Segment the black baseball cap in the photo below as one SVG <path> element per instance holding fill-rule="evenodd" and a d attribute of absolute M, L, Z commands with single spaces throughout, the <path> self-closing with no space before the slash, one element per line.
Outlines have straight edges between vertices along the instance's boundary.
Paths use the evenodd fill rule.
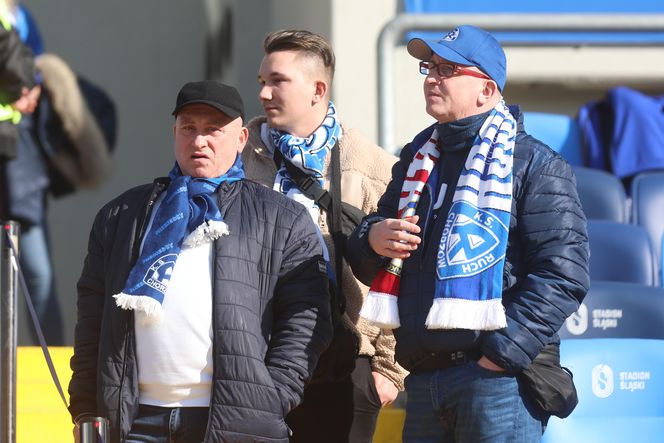
<path fill-rule="evenodd" d="M 181 109 L 186 106 L 192 104 L 205 104 L 214 107 L 228 116 L 234 119 L 241 116 L 244 121 L 244 107 L 242 99 L 237 90 L 233 87 L 216 81 L 208 80 L 193 82 L 186 83 L 180 90 L 177 96 L 176 105 L 172 113 L 175 117 Z"/>

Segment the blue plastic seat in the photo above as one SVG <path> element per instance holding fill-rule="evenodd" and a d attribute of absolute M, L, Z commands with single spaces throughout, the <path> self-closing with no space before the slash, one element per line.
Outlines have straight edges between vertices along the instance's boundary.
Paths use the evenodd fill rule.
<path fill-rule="evenodd" d="M 588 232 L 590 248 L 590 275 L 591 281 L 612 281 L 634 283 L 650 286 L 656 286 L 655 263 L 652 248 L 648 234 L 644 228 L 636 225 L 619 223 L 601 220 L 588 220 Z"/>
<path fill-rule="evenodd" d="M 588 219 L 596 219 L 607 220 L 622 223 L 627 223 L 627 201 L 625 189 L 619 178 L 605 171 L 577 166 L 572 169 L 576 177 L 577 189 L 582 206 L 585 214 Z"/>
<path fill-rule="evenodd" d="M 561 339 L 618 338 L 644 338 L 664 340 L 664 288 L 630 283 L 592 281 L 589 291 L 578 311 L 570 316 L 562 327 L 559 332 Z"/>
<path fill-rule="evenodd" d="M 543 436 L 542 443 L 625 443 L 662 441 L 664 431 L 664 340 L 640 339 L 617 339 L 592 339 L 564 340 L 561 344 L 561 363 L 573 372 L 579 400 L 577 407 L 569 417 L 563 420 L 552 417 Z"/>
<path fill-rule="evenodd" d="M 573 166 L 583 166 L 584 162 L 583 157 L 583 144 L 581 132 L 576 120 L 566 115 L 534 112 L 524 112 L 524 124 L 526 132 L 536 138 L 545 143 L 555 151 L 559 153 Z"/>
<path fill-rule="evenodd" d="M 632 219 L 633 223 L 644 227 L 648 234 L 651 241 L 656 259 L 656 263 L 661 274 L 659 284 L 664 284 L 664 188 L 664 171 L 655 171 L 637 174 L 634 178 L 631 185 L 632 207 Z"/>

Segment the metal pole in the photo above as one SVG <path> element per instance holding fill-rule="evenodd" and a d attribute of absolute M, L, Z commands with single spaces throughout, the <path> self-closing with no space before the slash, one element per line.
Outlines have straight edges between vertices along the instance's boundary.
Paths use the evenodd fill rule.
<path fill-rule="evenodd" d="M 552 31 L 568 32 L 575 31 L 639 32 L 664 32 L 664 14 L 501 14 L 497 13 L 485 14 L 469 14 L 399 14 L 384 26 L 378 38 L 377 72 L 378 86 L 378 129 L 379 145 L 393 154 L 397 149 L 393 126 L 395 113 L 394 48 L 400 44 L 405 33 L 409 31 L 438 31 L 449 30 L 460 24 L 472 24 L 490 31 L 531 31 L 535 32 Z M 553 42 L 532 45 L 547 46 L 573 46 L 577 44 L 598 45 L 592 42 Z M 652 45 L 662 46 L 662 42 L 653 42 Z M 621 46 L 620 42 L 611 45 Z"/>
<path fill-rule="evenodd" d="M 2 222 L 2 231 L 0 233 L 0 348 L 2 355 L 0 370 L 0 443 L 15 443 L 16 439 L 16 370 L 17 336 L 17 307 L 18 257 L 14 256 L 11 246 L 7 239 L 6 233 L 10 235 L 14 245 L 18 245 L 19 226 L 15 221 Z"/>

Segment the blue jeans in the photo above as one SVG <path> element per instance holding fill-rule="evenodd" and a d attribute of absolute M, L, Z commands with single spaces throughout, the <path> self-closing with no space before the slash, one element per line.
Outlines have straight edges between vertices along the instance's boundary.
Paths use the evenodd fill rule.
<path fill-rule="evenodd" d="M 62 345 L 64 340 L 63 335 L 62 319 L 55 289 L 54 274 L 50 253 L 48 234 L 45 222 L 30 226 L 22 229 L 20 236 L 20 263 L 29 293 L 37 314 L 46 340 L 49 345 Z M 33 332 L 34 343 L 38 342 L 36 334 Z M 29 331 L 35 331 L 31 327 Z"/>
<path fill-rule="evenodd" d="M 208 421 L 209 407 L 192 407 L 170 408 L 140 404 L 138 415 L 134 420 L 130 432 L 125 441 L 127 443 L 201 443 L 205 436 Z"/>
<path fill-rule="evenodd" d="M 543 430 L 541 420 L 524 395 L 520 391 L 515 377 L 481 368 L 474 360 L 466 364 L 446 369 L 409 375 L 405 382 L 407 396 L 406 415 L 403 437 L 403 443 L 532 443 L 540 441 Z"/>

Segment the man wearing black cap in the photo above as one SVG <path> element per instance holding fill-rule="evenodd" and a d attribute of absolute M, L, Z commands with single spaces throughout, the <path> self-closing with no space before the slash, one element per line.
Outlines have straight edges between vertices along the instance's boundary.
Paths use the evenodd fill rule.
<path fill-rule="evenodd" d="M 524 131 L 521 114 L 517 106 L 506 107 L 502 95 L 506 79 L 506 57 L 500 45 L 490 33 L 466 24 L 435 40 L 411 39 L 407 51 L 419 61 L 419 70 L 424 76 L 425 111 L 436 120 L 404 147 L 376 213 L 365 218 L 349 241 L 351 264 L 356 275 L 371 287 L 360 315 L 383 328 L 393 329 L 397 340 L 396 359 L 410 374 L 406 379 L 407 403 L 403 442 L 540 442 L 543 422 L 552 414 L 566 414 L 561 410 L 535 402 L 553 392 L 525 391 L 532 386 L 524 382 L 524 370 L 531 371 L 543 355 L 551 355 L 558 374 L 571 386 L 571 380 L 559 366 L 557 331 L 570 313 L 575 312 L 588 289 L 588 245 L 585 222 L 570 167 L 562 157 Z"/>
<path fill-rule="evenodd" d="M 168 176 L 126 192 L 102 208 L 93 224 L 87 255 L 78 287 L 78 314 L 70 387 L 71 413 L 75 423 L 89 415 L 109 418 L 112 442 L 287 442 L 289 432 L 283 417 L 301 401 L 304 386 L 331 337 L 326 268 L 315 228 L 304 206 L 258 184 L 245 180 L 240 154 L 247 140 L 242 99 L 233 87 L 211 81 L 187 83 L 179 92 L 173 113 L 175 165 Z"/>

